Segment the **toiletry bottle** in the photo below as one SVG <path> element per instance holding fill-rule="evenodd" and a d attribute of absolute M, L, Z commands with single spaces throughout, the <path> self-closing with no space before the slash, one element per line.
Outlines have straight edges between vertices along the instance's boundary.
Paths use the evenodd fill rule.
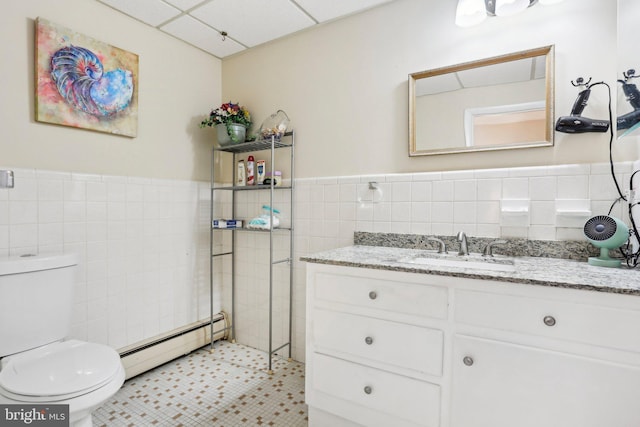
<path fill-rule="evenodd" d="M 250 155 L 247 160 L 246 167 L 247 174 L 246 179 L 246 185 L 254 185 L 255 183 L 254 166 L 254 156 Z"/>
<path fill-rule="evenodd" d="M 271 172 L 267 172 L 264 180 L 264 184 L 267 185 L 271 185 L 272 181 L 274 186 L 280 186 L 282 182 L 282 172 L 280 171 L 275 171 Z"/>
<path fill-rule="evenodd" d="M 237 169 L 236 184 L 238 186 L 242 186 L 246 185 L 245 172 L 245 167 L 244 160 L 239 160 Z"/>
<path fill-rule="evenodd" d="M 262 185 L 264 183 L 265 173 L 266 172 L 265 167 L 265 160 L 259 160 L 256 162 L 257 168 L 257 183 L 258 185 Z"/>

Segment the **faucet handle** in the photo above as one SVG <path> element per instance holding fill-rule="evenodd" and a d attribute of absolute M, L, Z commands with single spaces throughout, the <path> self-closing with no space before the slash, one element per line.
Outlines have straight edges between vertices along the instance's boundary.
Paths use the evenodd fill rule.
<path fill-rule="evenodd" d="M 438 253 L 445 253 L 446 255 L 447 251 L 446 246 L 444 241 L 438 238 L 429 236 L 425 239 L 429 241 L 434 241 L 438 243 L 439 243 Z"/>
<path fill-rule="evenodd" d="M 487 244 L 484 249 L 483 252 L 482 256 L 493 256 L 493 246 L 498 245 L 506 244 L 508 242 L 505 240 L 496 240 Z"/>

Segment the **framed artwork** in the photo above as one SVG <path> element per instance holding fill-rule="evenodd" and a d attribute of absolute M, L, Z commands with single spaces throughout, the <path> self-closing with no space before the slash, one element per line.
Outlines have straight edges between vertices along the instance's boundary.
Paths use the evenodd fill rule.
<path fill-rule="evenodd" d="M 35 48 L 36 75 L 35 90 L 35 119 L 40 122 L 50 123 L 133 137 L 137 136 L 138 55 L 112 46 L 58 25 L 39 17 L 36 21 Z"/>

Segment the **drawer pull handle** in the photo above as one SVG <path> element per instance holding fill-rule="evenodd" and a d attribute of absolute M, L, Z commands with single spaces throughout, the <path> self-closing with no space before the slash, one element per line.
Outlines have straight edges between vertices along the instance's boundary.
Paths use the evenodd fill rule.
<path fill-rule="evenodd" d="M 368 386 L 365 386 L 364 389 L 364 393 L 367 394 L 371 394 L 372 392 L 372 387 Z"/>
<path fill-rule="evenodd" d="M 474 360 L 473 358 L 469 356 L 465 356 L 463 359 L 463 363 L 467 366 L 472 366 L 474 364 Z"/>
<path fill-rule="evenodd" d="M 556 319 L 552 316 L 545 316 L 543 320 L 544 324 L 551 327 L 552 325 L 553 327 L 556 323 Z"/>
<path fill-rule="evenodd" d="M 375 300 L 377 297 L 377 293 L 374 291 L 370 291 L 368 295 L 371 300 Z"/>
<path fill-rule="evenodd" d="M 373 338 L 369 336 L 368 335 L 365 339 L 365 343 L 369 345 L 371 345 L 373 342 Z"/>

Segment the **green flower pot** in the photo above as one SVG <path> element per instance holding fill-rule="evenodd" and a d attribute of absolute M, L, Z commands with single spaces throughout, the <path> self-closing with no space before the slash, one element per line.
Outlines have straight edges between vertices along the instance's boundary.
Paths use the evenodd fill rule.
<path fill-rule="evenodd" d="M 246 127 L 242 124 L 232 123 L 227 125 L 225 124 L 220 124 L 216 125 L 217 136 L 218 142 L 222 147 L 245 142 L 246 136 Z"/>

